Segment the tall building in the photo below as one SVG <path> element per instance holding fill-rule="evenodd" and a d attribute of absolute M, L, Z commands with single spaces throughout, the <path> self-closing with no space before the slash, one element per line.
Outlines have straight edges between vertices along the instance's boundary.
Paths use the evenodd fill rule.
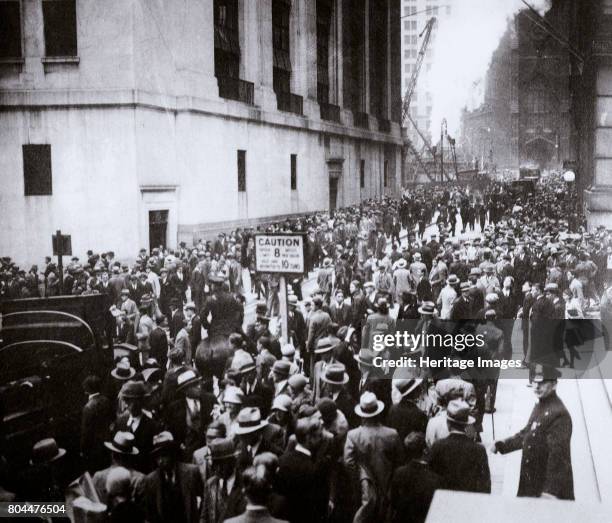
<path fill-rule="evenodd" d="M 21 263 L 34 262 L 51 253 L 51 236 L 56 229 L 72 235 L 72 251 L 114 250 L 118 258 L 134 256 L 138 248 L 188 243 L 237 226 L 251 226 L 282 217 L 343 206 L 398 191 L 400 180 L 399 80 L 400 60 L 400 0 L 213 0 L 152 2 L 148 0 L 0 0 L 0 252 Z"/>
<path fill-rule="evenodd" d="M 401 32 L 402 36 L 402 95 L 403 97 L 415 68 L 422 41 L 420 36 L 429 20 L 434 17 L 438 20 L 433 28 L 428 48 L 420 71 L 416 88 L 411 98 L 410 113 L 413 119 L 427 138 L 431 141 L 431 132 L 432 96 L 430 90 L 430 72 L 435 56 L 435 46 L 437 34 L 444 25 L 445 20 L 452 15 L 452 0 L 402 0 Z M 407 127 L 408 137 L 417 145 L 423 144 L 415 130 L 408 122 Z"/>
<path fill-rule="evenodd" d="M 542 20 L 528 10 L 522 10 L 510 22 L 507 30 L 493 54 L 487 74 L 483 105 L 474 110 L 464 113 L 462 144 L 471 155 L 482 163 L 495 165 L 499 168 L 517 169 L 524 164 L 534 164 L 543 169 L 561 169 L 564 163 L 576 161 L 574 130 L 570 108 L 571 101 L 570 78 L 571 69 L 570 52 L 555 34 L 570 36 L 571 3 L 556 0 Z M 554 34 L 544 29 L 545 23 L 554 29 Z"/>

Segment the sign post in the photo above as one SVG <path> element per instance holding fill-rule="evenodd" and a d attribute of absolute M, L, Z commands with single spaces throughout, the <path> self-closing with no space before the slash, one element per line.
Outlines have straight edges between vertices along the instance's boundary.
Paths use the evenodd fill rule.
<path fill-rule="evenodd" d="M 287 233 L 269 234 L 255 234 L 255 267 L 257 272 L 266 273 L 276 273 L 280 275 L 279 296 L 281 319 L 281 337 L 284 343 L 288 342 L 289 338 L 288 323 L 287 290 L 285 275 L 290 274 L 305 274 L 305 238 L 304 234 Z"/>
<path fill-rule="evenodd" d="M 53 255 L 57 255 L 58 259 L 59 286 L 60 294 L 63 294 L 64 289 L 63 288 L 63 264 L 62 255 L 72 255 L 71 244 L 71 235 L 62 235 L 61 230 L 57 230 L 55 235 L 52 235 L 52 241 Z"/>

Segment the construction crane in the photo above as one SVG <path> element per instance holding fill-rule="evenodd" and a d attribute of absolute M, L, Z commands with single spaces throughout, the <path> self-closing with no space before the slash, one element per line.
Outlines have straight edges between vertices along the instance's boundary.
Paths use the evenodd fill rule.
<path fill-rule="evenodd" d="M 420 72 L 430 40 L 433 28 L 436 22 L 436 17 L 429 19 L 420 35 L 423 39 L 404 97 L 402 104 L 401 122 L 402 128 L 407 120 L 412 125 L 423 142 L 425 148 L 435 159 L 435 152 L 427 139 L 421 131 L 416 123 L 410 114 L 410 103 L 415 90 Z M 435 176 L 430 173 L 422 157 L 422 155 L 410 141 L 406 138 L 407 147 L 413 154 L 418 164 L 432 182 L 435 182 Z"/>
<path fill-rule="evenodd" d="M 411 100 L 416 87 L 420 71 L 429 43 L 431 37 L 431 33 L 437 19 L 433 16 L 427 23 L 419 37 L 423 37 L 423 41 L 417 57 L 417 61 L 414 66 L 403 100 L 402 107 L 401 121 L 402 127 L 407 117 L 413 123 L 412 118 L 409 116 Z"/>

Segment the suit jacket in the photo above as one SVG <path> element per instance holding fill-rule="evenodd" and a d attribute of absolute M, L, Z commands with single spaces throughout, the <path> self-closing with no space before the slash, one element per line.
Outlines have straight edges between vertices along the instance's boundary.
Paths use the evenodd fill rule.
<path fill-rule="evenodd" d="M 349 325 L 350 321 L 351 306 L 345 302 L 340 305 L 339 306 L 337 302 L 333 302 L 330 307 L 330 315 L 333 322 L 341 326 Z"/>
<path fill-rule="evenodd" d="M 183 310 L 179 309 L 173 313 L 169 323 L 169 330 L 170 338 L 174 340 L 179 331 L 183 328 L 184 322 L 184 316 L 182 311 Z"/>
<path fill-rule="evenodd" d="M 222 492 L 220 476 L 214 475 L 206 481 L 202 506 L 202 514 L 201 523 L 220 523 L 238 515 L 242 514 L 246 507 L 246 502 L 238 477 L 234 481 L 231 492 L 227 493 Z"/>
<path fill-rule="evenodd" d="M 314 310 L 310 315 L 308 322 L 308 327 L 307 350 L 312 353 L 316 347 L 316 343 L 319 338 L 326 335 L 328 327 L 331 322 L 330 315 L 322 310 Z"/>
<path fill-rule="evenodd" d="M 572 430 L 572 420 L 566 408 L 554 391 L 553 393 L 536 404 L 525 427 L 515 435 L 501 442 L 496 442 L 497 449 L 503 454 L 516 450 L 522 449 L 521 471 L 518 492 L 518 496 L 538 497 L 545 492 L 562 499 L 574 500 L 573 477 L 570 446 Z"/>
<path fill-rule="evenodd" d="M 473 319 L 472 304 L 470 300 L 465 300 L 463 297 L 459 297 L 455 303 L 451 311 L 450 318 L 453 321 L 457 321 L 469 319 Z"/>
<path fill-rule="evenodd" d="M 157 422 L 155 421 L 144 412 L 141 415 L 140 422 L 135 432 L 127 425 L 129 418 L 129 412 L 125 412 L 116 419 L 113 432 L 122 431 L 132 432 L 134 435 L 134 445 L 139 449 L 139 454 L 135 462 L 135 468 L 142 472 L 148 472 L 150 469 L 150 454 L 152 447 L 153 437 L 160 431 Z"/>
<path fill-rule="evenodd" d="M 418 408 L 414 402 L 409 400 L 404 399 L 399 403 L 391 406 L 387 416 L 387 425 L 397 431 L 402 442 L 409 433 L 414 432 L 420 432 L 425 433 L 428 419 L 426 414 Z"/>
<path fill-rule="evenodd" d="M 290 515 L 289 520 L 293 523 L 325 522 L 328 501 L 327 496 L 327 486 L 328 480 L 317 468 L 313 459 L 301 452 L 295 450 L 291 450 L 282 455 L 279 460 L 279 466 L 277 474 L 277 487 L 280 494 L 286 497 Z"/>
<path fill-rule="evenodd" d="M 440 476 L 433 471 L 427 463 L 420 461 L 414 460 L 406 465 L 399 467 L 393 476 L 389 498 L 391 506 L 391 515 L 390 519 L 392 523 L 403 523 L 407 521 L 421 523 L 425 521 L 435 490 L 441 488 L 442 482 Z"/>
<path fill-rule="evenodd" d="M 278 519 L 271 516 L 269 511 L 265 508 L 257 508 L 255 509 L 247 509 L 244 513 L 239 516 L 231 518 L 226 520 L 226 523 L 289 523 L 284 520 Z"/>
<path fill-rule="evenodd" d="M 449 436 L 434 443 L 431 450 L 431 469 L 442 477 L 442 489 L 487 493 L 491 493 L 491 480 L 486 449 L 480 444 L 475 442 L 466 435 L 452 432 Z"/>
<path fill-rule="evenodd" d="M 194 465 L 177 462 L 175 470 L 175 479 L 178 492 L 180 496 L 180 507 L 171 507 L 175 510 L 182 508 L 184 520 L 188 523 L 196 523 L 200 521 L 200 510 L 197 498 L 203 496 L 203 488 L 198 468 Z M 172 520 L 171 514 L 165 513 L 169 510 L 164 505 L 164 495 L 169 490 L 162 477 L 158 468 L 146 476 L 143 481 L 144 500 L 147 519 L 148 523 L 166 523 Z"/>
<path fill-rule="evenodd" d="M 105 396 L 101 394 L 97 394 L 88 401 L 83 408 L 81 420 L 80 446 L 81 452 L 88 461 L 91 460 L 98 461 L 101 457 L 103 462 L 108 453 L 103 443 L 107 440 L 109 429 L 113 419 L 113 412 L 110 400 Z"/>
<path fill-rule="evenodd" d="M 150 356 L 157 360 L 161 369 L 165 369 L 167 364 L 168 344 L 168 339 L 165 331 L 159 327 L 155 327 L 149 336 Z"/>
<path fill-rule="evenodd" d="M 360 465 L 367 467 L 380 492 L 387 492 L 393 472 L 403 461 L 404 453 L 402 443 L 396 430 L 380 424 L 375 425 L 363 425 L 348 432 L 344 450 L 344 461 L 349 470 L 356 473 Z"/>

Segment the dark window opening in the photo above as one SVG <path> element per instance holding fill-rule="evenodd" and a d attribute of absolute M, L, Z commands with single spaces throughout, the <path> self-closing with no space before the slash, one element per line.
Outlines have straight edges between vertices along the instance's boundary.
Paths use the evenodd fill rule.
<path fill-rule="evenodd" d="M 360 160 L 360 188 L 364 188 L 365 186 L 365 160 L 361 159 L 363 160 Z"/>
<path fill-rule="evenodd" d="M 291 179 L 290 177 L 291 183 L 291 190 L 297 190 L 297 155 L 295 154 L 291 154 Z"/>
<path fill-rule="evenodd" d="M 364 101 L 365 97 L 365 0 L 343 0 L 343 24 L 343 74 L 344 106 L 358 113 L 366 110 Z"/>
<path fill-rule="evenodd" d="M 22 146 L 23 156 L 24 186 L 24 192 L 25 196 L 47 195 L 52 195 L 51 145 L 47 144 L 28 144 Z"/>
<path fill-rule="evenodd" d="M 383 169 L 383 183 L 384 187 L 388 187 L 388 164 L 388 160 L 384 160 Z"/>
<path fill-rule="evenodd" d="M 239 36 L 238 13 L 238 5 L 237 0 L 214 0 L 214 54 L 215 76 L 222 77 L 239 78 L 240 55 Z"/>
<path fill-rule="evenodd" d="M 20 3 L 17 1 L 0 2 L 0 58 L 18 58 L 22 57 L 21 30 Z"/>
<path fill-rule="evenodd" d="M 317 29 L 317 96 L 319 103 L 329 103 L 329 43 L 331 30 L 332 10 L 331 0 L 317 0 L 316 7 Z"/>
<path fill-rule="evenodd" d="M 237 150 L 237 162 L 238 184 L 238 192 L 246 192 L 246 150 Z"/>
<path fill-rule="evenodd" d="M 43 11 L 45 47 L 45 53 L 47 57 L 77 56 L 77 30 L 76 9 L 74 0 L 47 0 L 42 3 Z"/>
<path fill-rule="evenodd" d="M 276 93 L 290 93 L 291 70 L 290 51 L 290 4 L 285 0 L 273 0 L 272 5 L 272 27 L 273 49 L 273 88 Z"/>

